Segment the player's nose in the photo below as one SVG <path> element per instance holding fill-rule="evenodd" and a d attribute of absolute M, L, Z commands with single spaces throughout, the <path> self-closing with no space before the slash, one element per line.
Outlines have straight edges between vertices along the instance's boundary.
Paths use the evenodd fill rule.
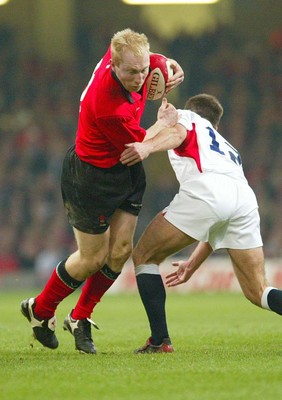
<path fill-rule="evenodd" d="M 145 74 L 140 72 L 141 73 L 136 74 L 135 79 L 135 83 L 139 85 L 143 83 L 145 79 Z"/>

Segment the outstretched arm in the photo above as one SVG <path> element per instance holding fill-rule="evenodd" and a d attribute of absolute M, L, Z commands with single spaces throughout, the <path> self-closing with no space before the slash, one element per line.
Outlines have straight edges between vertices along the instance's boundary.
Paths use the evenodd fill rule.
<path fill-rule="evenodd" d="M 158 118 L 155 124 L 147 130 L 147 134 L 143 142 L 137 142 L 126 144 L 126 148 L 121 155 L 120 159 L 121 163 L 130 166 L 135 164 L 147 158 L 151 153 L 161 151 L 166 151 L 166 150 L 178 147 L 184 140 L 187 134 L 186 129 L 181 125 L 177 124 L 178 114 L 174 106 L 167 102 L 167 98 L 164 98 L 158 112 Z"/>
<path fill-rule="evenodd" d="M 170 149 L 177 148 L 182 143 L 186 136 L 186 131 L 181 125 L 177 124 L 175 127 L 162 129 L 157 135 L 149 139 L 142 142 L 138 142 L 132 143 L 125 145 L 127 147 L 121 155 L 120 159 L 121 163 L 130 166 L 135 164 L 145 159 L 152 153 L 161 151 L 165 151 Z"/>
<path fill-rule="evenodd" d="M 173 266 L 178 267 L 177 271 L 174 272 L 166 276 L 166 285 L 170 287 L 176 286 L 188 281 L 194 273 L 213 251 L 211 247 L 208 242 L 199 242 L 197 246 L 187 261 L 181 261 L 183 260 L 177 261 L 172 263 Z"/>

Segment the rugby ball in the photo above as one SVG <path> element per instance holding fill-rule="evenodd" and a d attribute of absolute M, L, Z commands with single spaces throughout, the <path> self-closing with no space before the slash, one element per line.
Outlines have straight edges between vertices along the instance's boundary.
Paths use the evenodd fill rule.
<path fill-rule="evenodd" d="M 165 86 L 168 80 L 173 74 L 173 70 L 168 59 L 164 56 L 160 54 L 155 53 L 150 55 L 150 71 L 146 82 L 147 90 L 147 100 L 156 100 L 161 98 L 165 93 Z"/>

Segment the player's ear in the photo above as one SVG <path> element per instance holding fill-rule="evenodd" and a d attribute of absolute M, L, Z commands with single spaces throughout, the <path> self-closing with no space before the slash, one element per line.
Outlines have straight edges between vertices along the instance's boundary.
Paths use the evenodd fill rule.
<path fill-rule="evenodd" d="M 112 59 L 110 61 L 111 68 L 116 72 L 116 65 Z"/>

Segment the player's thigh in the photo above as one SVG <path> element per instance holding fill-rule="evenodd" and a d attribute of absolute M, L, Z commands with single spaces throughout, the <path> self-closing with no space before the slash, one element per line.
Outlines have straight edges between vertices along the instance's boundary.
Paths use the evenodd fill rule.
<path fill-rule="evenodd" d="M 135 266 L 145 263 L 154 263 L 158 264 L 164 260 L 167 257 L 179 251 L 185 247 L 195 242 L 195 239 L 193 239 L 177 228 L 165 219 L 162 213 L 159 213 L 151 222 L 147 227 L 138 242 L 133 252 L 133 260 Z"/>
<path fill-rule="evenodd" d="M 137 222 L 137 216 L 125 211 L 119 209 L 115 211 L 115 212 L 111 220 L 110 225 L 110 238 L 109 247 L 108 262 L 112 269 L 117 272 L 122 269 L 123 265 L 129 257 L 131 255 L 133 242 L 133 237 L 135 230 Z"/>
<path fill-rule="evenodd" d="M 111 220 L 110 227 L 110 244 L 120 241 L 132 242 L 133 234 L 134 234 L 137 222 L 137 216 L 125 211 L 119 209 L 115 211 L 115 212 Z"/>
<path fill-rule="evenodd" d="M 263 292 L 266 286 L 268 285 L 265 274 L 264 258 L 263 247 L 256 247 L 258 248 L 242 250 L 236 249 L 229 249 L 228 252 L 231 258 L 235 274 L 241 287 L 243 292 L 248 299 L 254 303 L 260 306 L 261 298 Z"/>

